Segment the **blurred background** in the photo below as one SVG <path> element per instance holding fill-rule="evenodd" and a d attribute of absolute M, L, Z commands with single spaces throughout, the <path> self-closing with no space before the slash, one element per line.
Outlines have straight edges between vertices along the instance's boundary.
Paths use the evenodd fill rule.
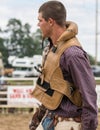
<path fill-rule="evenodd" d="M 22 69 L 17 66 L 13 66 L 13 61 L 18 58 L 25 58 L 25 57 L 29 58 L 28 60 L 32 59 L 35 55 L 39 55 L 39 58 L 42 53 L 41 44 L 41 33 L 37 26 L 38 20 L 38 9 L 42 3 L 43 3 L 48 0 L 38 0 L 40 1 L 34 0 L 4 0 L 2 1 L 0 0 L 0 51 L 0 59 L 2 59 L 4 68 L 4 75 L 8 76 L 12 76 L 12 71 L 17 68 L 18 69 Z M 100 27 L 98 23 L 100 22 L 100 2 L 97 0 L 76 0 L 78 1 L 70 0 L 60 0 L 65 6 L 67 10 L 67 20 L 73 21 L 77 23 L 78 25 L 79 31 L 77 36 L 79 39 L 83 47 L 88 54 L 90 59 L 91 64 L 93 67 L 93 72 L 95 72 L 100 71 L 100 69 L 98 65 L 100 65 L 100 52 L 99 54 L 100 47 L 100 43 L 99 45 L 100 39 Z M 27 68 L 22 68 L 25 69 Z M 95 75 L 96 76 L 99 74 Z"/>
<path fill-rule="evenodd" d="M 28 125 L 31 118 L 33 114 L 38 106 L 39 102 L 30 95 L 35 86 L 37 78 L 41 72 L 42 56 L 42 44 L 41 46 L 42 38 L 41 33 L 37 25 L 38 21 L 38 10 L 41 4 L 49 0 L 0 0 L 0 129 L 5 130 L 19 130 L 17 129 L 25 130 L 29 130 Z M 100 52 L 99 54 L 100 46 L 100 1 L 98 0 L 59 0 L 64 4 L 67 10 L 67 18 L 66 20 L 70 21 L 74 21 L 78 26 L 78 34 L 77 36 L 85 51 L 88 53 L 93 73 L 96 81 L 97 101 L 98 107 L 100 111 Z M 98 130 L 100 130 L 100 114 L 98 115 L 99 121 Z M 46 45 L 46 40 L 45 43 Z"/>

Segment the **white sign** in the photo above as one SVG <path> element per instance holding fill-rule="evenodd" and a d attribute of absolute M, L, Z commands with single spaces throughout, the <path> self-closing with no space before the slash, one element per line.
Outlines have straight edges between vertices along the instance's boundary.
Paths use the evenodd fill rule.
<path fill-rule="evenodd" d="M 100 107 L 100 85 L 96 85 L 97 98 L 97 103 L 99 109 Z"/>
<path fill-rule="evenodd" d="M 34 86 L 8 86 L 8 104 L 13 105 L 30 105 L 34 104 L 39 103 L 37 100 L 32 97 L 30 93 L 31 93 L 34 88 Z"/>

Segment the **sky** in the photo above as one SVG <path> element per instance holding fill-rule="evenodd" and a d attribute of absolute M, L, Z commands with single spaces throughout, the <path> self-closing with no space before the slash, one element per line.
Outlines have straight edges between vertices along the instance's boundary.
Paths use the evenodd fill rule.
<path fill-rule="evenodd" d="M 74 21 L 78 26 L 78 34 L 77 36 L 84 49 L 86 52 L 94 57 L 95 57 L 96 49 L 95 39 L 96 37 L 95 33 L 96 19 L 96 2 L 97 0 L 58 0 L 60 1 L 65 5 L 67 12 L 67 18 L 66 20 L 70 21 Z M 47 0 L 0 0 L 0 26 L 2 29 L 6 28 L 6 26 L 8 22 L 9 19 L 14 18 L 21 20 L 22 24 L 28 23 L 31 25 L 32 31 L 33 32 L 35 32 L 38 27 L 37 25 L 38 21 L 38 10 L 41 5 L 42 4 L 46 1 L 49 1 Z M 98 24 L 97 41 L 98 41 L 97 52 L 97 58 L 99 62 L 100 60 L 100 52 L 99 54 L 100 46 L 100 24 Z M 100 23 L 100 1 L 98 0 L 98 19 L 98 23 Z"/>

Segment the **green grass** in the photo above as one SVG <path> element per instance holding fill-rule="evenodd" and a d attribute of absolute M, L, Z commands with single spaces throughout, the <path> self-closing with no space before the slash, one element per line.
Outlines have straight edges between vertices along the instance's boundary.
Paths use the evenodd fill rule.
<path fill-rule="evenodd" d="M 18 81 L 12 80 L 14 81 L 7 81 L 7 84 L 12 85 L 33 85 L 34 82 L 31 80 L 30 81 L 28 80 L 24 81 L 26 80 L 16 80 Z"/>
<path fill-rule="evenodd" d="M 100 85 L 100 79 L 96 79 L 96 84 L 99 85 Z"/>
<path fill-rule="evenodd" d="M 6 84 L 9 85 L 33 85 L 34 84 L 34 80 L 6 80 Z M 100 83 L 100 79 L 98 78 L 99 79 L 95 79 L 97 85 L 99 85 Z"/>

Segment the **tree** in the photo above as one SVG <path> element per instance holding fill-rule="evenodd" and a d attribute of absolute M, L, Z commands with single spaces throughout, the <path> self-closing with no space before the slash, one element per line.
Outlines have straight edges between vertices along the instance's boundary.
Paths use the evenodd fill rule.
<path fill-rule="evenodd" d="M 41 54 L 41 46 L 40 41 L 41 35 L 40 30 L 37 30 L 35 34 L 34 32 L 33 35 L 30 30 L 31 30 L 31 26 L 27 23 L 26 23 L 23 25 L 20 20 L 16 19 L 11 19 L 8 21 L 7 28 L 1 32 L 7 37 L 5 37 L 1 39 L 2 43 L 0 42 L 2 45 L 4 52 L 3 52 L 1 48 L 1 50 L 3 53 L 5 52 L 5 54 L 2 54 L 4 55 L 2 56 L 6 55 L 4 59 L 5 59 L 7 65 L 7 57 L 10 55 L 12 55 L 20 57 L 28 56 L 31 57 L 36 54 Z"/>
<path fill-rule="evenodd" d="M 0 27 L 0 33 L 4 34 L 0 38 L 0 50 L 3 56 L 4 65 L 6 66 L 8 65 L 8 61 L 7 60 L 10 54 L 11 55 L 12 55 L 20 57 L 28 56 L 31 57 L 36 54 L 42 54 L 42 37 L 40 29 L 37 29 L 35 33 L 33 33 L 29 30 L 31 30 L 31 26 L 27 23 L 23 24 L 22 23 L 20 20 L 16 19 L 11 19 L 8 21 L 7 28 L 4 30 L 3 31 Z M 89 55 L 90 63 L 93 64 L 94 64 L 94 59 L 93 57 Z M 44 45 L 48 43 L 47 42 L 45 39 Z"/>
<path fill-rule="evenodd" d="M 95 58 L 88 54 L 91 66 L 92 65 L 96 64 L 95 63 Z"/>
<path fill-rule="evenodd" d="M 37 29 L 35 33 L 33 33 L 34 45 L 36 49 L 35 52 L 35 54 L 42 54 L 42 37 L 40 29 Z"/>
<path fill-rule="evenodd" d="M 21 21 L 16 19 L 10 19 L 7 25 L 7 28 L 5 32 L 7 32 L 9 36 L 7 41 L 6 43 L 6 47 L 7 47 L 9 51 L 9 55 L 14 55 L 23 57 L 21 56 L 33 56 L 35 54 L 39 54 L 40 52 L 39 47 L 40 49 L 39 40 L 40 39 L 35 38 L 37 39 L 33 38 L 33 35 L 30 30 L 31 28 L 31 26 L 27 23 L 24 25 L 22 25 Z"/>
<path fill-rule="evenodd" d="M 7 63 L 8 53 L 7 49 L 5 48 L 4 44 L 5 38 L 4 40 L 1 36 L 0 39 L 0 52 L 2 56 L 3 64 L 5 65 Z"/>

